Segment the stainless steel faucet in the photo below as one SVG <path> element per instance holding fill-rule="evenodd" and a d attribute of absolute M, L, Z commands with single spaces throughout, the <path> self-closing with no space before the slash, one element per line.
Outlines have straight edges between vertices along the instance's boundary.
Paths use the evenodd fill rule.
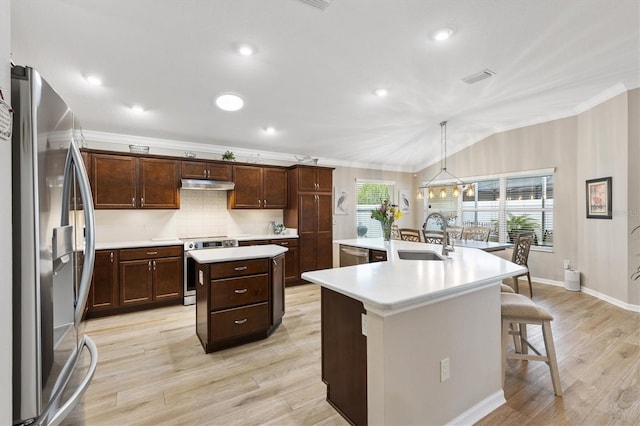
<path fill-rule="evenodd" d="M 437 212 L 433 212 L 428 215 L 425 221 L 425 227 L 431 217 L 433 216 L 440 219 L 442 223 L 442 230 L 443 234 L 442 245 L 442 253 L 441 251 L 442 256 L 447 256 L 450 252 L 454 251 L 454 248 L 447 245 L 448 236 L 447 235 L 447 220 L 442 214 Z"/>

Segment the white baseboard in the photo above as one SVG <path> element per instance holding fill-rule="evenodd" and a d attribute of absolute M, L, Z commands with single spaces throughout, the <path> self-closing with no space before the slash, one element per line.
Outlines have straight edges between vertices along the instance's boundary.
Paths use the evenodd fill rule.
<path fill-rule="evenodd" d="M 640 305 L 629 304 L 597 291 L 587 287 L 581 286 L 580 291 L 621 308 L 629 311 L 636 312 L 640 312 Z M 531 280 L 536 283 L 555 286 L 564 287 L 564 282 L 558 281 L 535 277 L 531 277 Z"/>
<path fill-rule="evenodd" d="M 447 423 L 449 425 L 473 425 L 499 407 L 506 403 L 503 390 L 501 388 L 500 390 L 491 395 Z"/>

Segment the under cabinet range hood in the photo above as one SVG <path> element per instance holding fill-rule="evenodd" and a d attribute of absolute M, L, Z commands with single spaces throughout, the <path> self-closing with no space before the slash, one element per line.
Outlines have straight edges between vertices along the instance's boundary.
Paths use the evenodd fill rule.
<path fill-rule="evenodd" d="M 213 190 L 224 191 L 233 190 L 235 186 L 235 183 L 230 181 L 221 181 L 198 179 L 181 179 L 181 189 L 208 190 Z"/>

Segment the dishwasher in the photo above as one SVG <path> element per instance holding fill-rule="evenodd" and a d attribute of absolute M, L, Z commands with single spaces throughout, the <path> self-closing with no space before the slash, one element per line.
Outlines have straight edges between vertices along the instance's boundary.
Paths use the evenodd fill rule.
<path fill-rule="evenodd" d="M 340 245 L 340 267 L 369 263 L 369 250 L 367 249 L 349 246 L 344 245 Z"/>

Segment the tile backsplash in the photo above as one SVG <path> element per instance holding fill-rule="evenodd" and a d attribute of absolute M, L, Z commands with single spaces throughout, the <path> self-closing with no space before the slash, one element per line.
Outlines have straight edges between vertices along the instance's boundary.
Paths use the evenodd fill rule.
<path fill-rule="evenodd" d="M 269 233 L 269 225 L 270 221 L 283 222 L 283 210 L 227 210 L 227 192 L 221 191 L 180 190 L 180 210 L 96 210 L 96 239 L 98 243 L 148 240 L 153 239 L 182 237 L 191 238 L 214 236 L 260 235 Z"/>

